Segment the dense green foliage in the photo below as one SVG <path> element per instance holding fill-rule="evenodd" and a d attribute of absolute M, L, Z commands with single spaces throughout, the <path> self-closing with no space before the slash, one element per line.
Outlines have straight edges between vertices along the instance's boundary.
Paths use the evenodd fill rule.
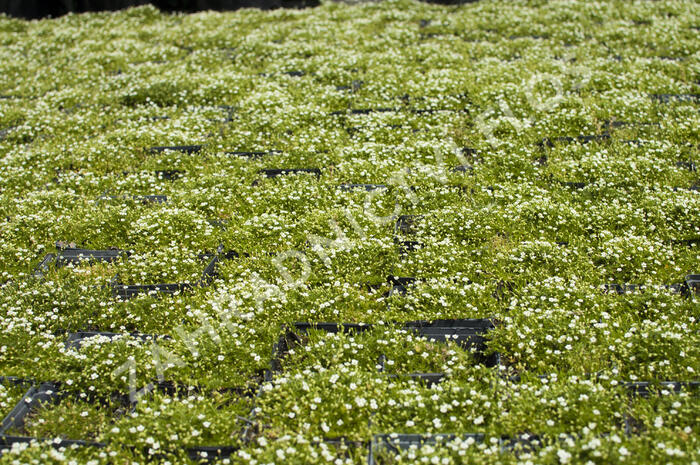
<path fill-rule="evenodd" d="M 46 444 L 17 445 L 0 457 L 0 463 L 191 463 L 186 447 L 231 445 L 239 449 L 219 463 L 367 463 L 367 443 L 383 433 L 482 433 L 484 441 L 459 440 L 397 454 L 379 450 L 380 463 L 699 463 L 698 390 L 671 392 L 657 384 L 663 381 L 698 381 L 700 369 L 700 310 L 697 294 L 663 286 L 684 283 L 686 275 L 700 272 L 700 194 L 697 189 L 700 139 L 700 12 L 695 1 L 484 1 L 450 7 L 394 0 L 356 5 L 326 3 L 315 9 L 167 15 L 149 7 L 28 22 L 0 17 L 0 375 L 58 383 L 62 401 L 42 406 L 8 434 L 105 442 L 107 447 L 57 450 Z M 486 354 L 500 353 L 496 368 L 457 344 L 432 342 L 400 328 L 404 321 L 489 317 L 496 325 L 487 335 Z M 329 334 L 312 330 L 281 355 L 280 370 L 263 380 L 284 327 L 299 322 L 376 323 L 370 332 Z M 59 242 L 89 249 L 117 248 L 131 253 L 113 262 L 50 267 L 39 277 L 32 270 Z M 195 286 L 173 295 L 140 295 L 126 301 L 114 297 L 109 284 L 116 275 L 123 284 L 187 283 Z M 212 284 L 198 287 L 204 266 L 219 246 L 240 256 L 221 260 Z M 528 452 L 503 449 L 502 438 L 537 434 L 544 444 Z M 1 383 L 0 408 L 6 416 L 27 387 Z M 146 393 L 133 407 L 124 398 L 158 378 L 180 388 Z M 310 173 L 265 177 L 259 170 L 271 168 L 320 168 L 321 176 Z M 406 294 L 390 291 L 387 275 L 419 278 Z M 65 345 L 67 334 L 80 331 L 121 333 Z M 405 375 L 420 372 L 444 372 L 443 382 L 428 385 Z M 625 382 L 652 382 L 651 396 L 630 396 Z M 150 146 L 203 145 L 199 152 L 153 151 Z M 646 285 L 629 293 L 603 292 L 610 283 Z M 340 189 L 345 183 L 385 185 L 380 190 Z M 167 203 L 145 202 L 132 196 L 167 195 Z M 394 227 L 399 215 L 416 215 L 404 229 Z M 230 153 L 239 151 L 268 152 L 253 158 Z M 174 180 L 156 172 L 181 170 Z M 400 241 L 413 241 L 412 250 L 401 250 Z"/>

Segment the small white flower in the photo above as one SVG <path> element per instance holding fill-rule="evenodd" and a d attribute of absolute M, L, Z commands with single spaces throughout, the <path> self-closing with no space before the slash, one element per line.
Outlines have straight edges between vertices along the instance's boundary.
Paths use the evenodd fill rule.
<path fill-rule="evenodd" d="M 561 449 L 557 450 L 557 455 L 560 461 L 560 463 L 565 464 L 569 463 L 572 457 L 572 456 L 568 451 Z"/>

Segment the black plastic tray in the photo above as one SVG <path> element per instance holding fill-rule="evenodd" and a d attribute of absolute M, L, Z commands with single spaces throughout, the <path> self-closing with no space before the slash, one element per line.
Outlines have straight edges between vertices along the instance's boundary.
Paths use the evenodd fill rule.
<path fill-rule="evenodd" d="M 401 240 L 395 239 L 399 249 L 399 254 L 403 255 L 420 249 L 424 247 L 424 243 L 417 241 L 411 241 Z"/>
<path fill-rule="evenodd" d="M 696 103 L 700 102 L 700 94 L 685 93 L 687 94 L 650 94 L 650 98 L 655 101 L 661 103 L 669 103 L 672 101 L 683 102 Z"/>
<path fill-rule="evenodd" d="M 149 151 L 153 153 L 163 152 L 168 151 L 176 151 L 191 154 L 200 152 L 203 148 L 203 145 L 182 145 L 178 146 L 158 146 L 150 147 Z"/>
<path fill-rule="evenodd" d="M 696 247 L 700 247 L 700 237 L 693 237 L 695 238 L 681 239 L 676 239 L 671 241 L 672 244 L 684 245 L 690 247 L 694 246 Z"/>
<path fill-rule="evenodd" d="M 541 147 L 554 147 L 554 142 L 567 143 L 571 143 L 576 142 L 582 144 L 593 142 L 600 142 L 609 141 L 612 137 L 608 134 L 603 134 L 599 135 L 582 135 L 574 137 L 568 136 L 564 136 L 552 138 L 545 138 L 536 144 Z"/>
<path fill-rule="evenodd" d="M 429 114 L 443 112 L 462 112 L 469 113 L 468 109 L 417 109 L 411 108 L 389 107 L 379 107 L 375 108 L 358 108 L 335 111 L 329 114 L 333 116 L 344 115 L 366 115 L 374 113 L 396 112 L 400 112 L 404 111 L 417 114 Z"/>
<path fill-rule="evenodd" d="M 676 394 L 684 391 L 700 389 L 700 381 L 665 381 L 656 383 L 646 382 L 628 382 L 623 384 L 629 391 L 630 395 L 644 397 L 649 397 L 654 392 L 661 390 L 666 390 Z"/>
<path fill-rule="evenodd" d="M 260 170 L 260 173 L 266 175 L 264 176 L 268 178 L 272 178 L 289 174 L 304 173 L 316 174 L 317 178 L 321 176 L 321 170 L 318 168 L 291 168 L 289 169 L 266 169 Z"/>
<path fill-rule="evenodd" d="M 4 434 L 11 428 L 22 428 L 26 418 L 30 413 L 44 403 L 56 402 L 61 395 L 54 383 L 44 383 L 37 387 L 32 386 L 3 420 L 0 429 L 0 445 L 9 447 L 15 444 L 28 443 L 37 441 L 49 443 L 53 447 L 57 449 L 75 447 L 91 447 L 102 448 L 106 447 L 107 443 L 76 439 L 57 439 L 8 435 Z M 186 451 L 190 459 L 208 461 L 230 457 L 239 448 L 235 446 L 202 446 L 188 447 Z"/>
<path fill-rule="evenodd" d="M 366 191 L 368 192 L 381 189 L 388 189 L 387 185 L 379 184 L 340 184 L 338 187 L 340 190 L 345 192 L 352 191 Z"/>
<path fill-rule="evenodd" d="M 700 274 L 690 274 L 685 277 L 684 290 L 689 294 L 700 295 Z"/>
<path fill-rule="evenodd" d="M 410 287 L 420 280 L 414 277 L 405 277 L 389 276 L 387 279 L 392 286 L 390 290 L 383 295 L 383 297 L 389 297 L 395 294 L 406 295 Z"/>
<path fill-rule="evenodd" d="M 583 189 L 587 186 L 587 183 L 583 182 L 569 181 L 558 181 L 560 184 L 566 187 L 578 190 Z"/>
<path fill-rule="evenodd" d="M 67 338 L 64 344 L 66 348 L 79 348 L 84 340 L 94 337 L 101 336 L 109 338 L 111 340 L 118 336 L 130 336 L 134 338 L 140 339 L 143 341 L 155 341 L 161 339 L 171 339 L 171 337 L 166 335 L 158 335 L 138 333 L 133 332 L 129 333 L 100 332 L 94 331 L 82 331 L 78 332 L 68 333 Z"/>
<path fill-rule="evenodd" d="M 86 262 L 89 263 L 94 263 L 98 262 L 109 263 L 130 255 L 130 252 L 117 249 L 97 250 L 68 247 L 62 248 L 57 246 L 57 253 L 50 253 L 46 255 L 33 271 L 33 275 L 39 277 L 43 276 L 49 269 L 52 265 L 58 268 L 66 266 L 70 264 L 75 265 Z"/>
<path fill-rule="evenodd" d="M 113 294 L 114 296 L 123 300 L 127 300 L 143 293 L 152 293 L 170 295 L 187 291 L 199 287 L 206 287 L 213 281 L 216 276 L 216 266 L 223 259 L 228 259 L 237 258 L 238 254 L 234 251 L 229 251 L 218 254 L 200 254 L 198 258 L 209 261 L 204 270 L 200 279 L 194 283 L 174 283 L 152 284 L 122 284 L 119 279 L 118 275 L 114 277 L 111 283 Z"/>
<path fill-rule="evenodd" d="M 251 159 L 258 159 L 269 155 L 273 155 L 282 153 L 282 151 L 273 150 L 269 151 L 229 151 L 224 154 L 234 156 Z"/>
<path fill-rule="evenodd" d="M 369 448 L 368 465 L 378 465 L 377 456 L 384 451 L 395 454 L 408 450 L 413 447 L 419 448 L 425 445 L 434 445 L 443 442 L 449 442 L 458 439 L 467 440 L 471 438 L 478 443 L 482 443 L 485 435 L 476 433 L 468 433 L 466 434 L 397 434 L 384 434 L 374 435 L 370 443 Z"/>
<path fill-rule="evenodd" d="M 700 294 L 700 274 L 689 274 L 684 277 L 684 282 L 680 283 L 653 285 L 631 284 L 606 284 L 602 286 L 604 293 L 608 294 L 613 293 L 620 295 L 631 293 L 641 293 L 648 289 L 666 289 L 683 295 L 687 297 L 694 294 Z"/>
<path fill-rule="evenodd" d="M 697 170 L 697 165 L 692 161 L 680 161 L 675 163 L 676 167 L 688 170 L 689 171 L 696 172 Z"/>
<path fill-rule="evenodd" d="M 361 88 L 364 83 L 362 80 L 353 80 L 350 85 L 339 85 L 335 87 L 336 91 L 342 91 L 349 90 L 353 92 L 357 91 Z"/>
<path fill-rule="evenodd" d="M 491 319 L 454 319 L 448 320 L 425 321 L 421 320 L 399 323 L 399 327 L 416 333 L 420 336 L 432 341 L 443 343 L 453 341 L 463 348 L 481 351 L 485 348 L 485 333 L 495 327 Z M 300 334 L 306 334 L 310 330 L 318 330 L 330 333 L 335 333 L 348 331 L 357 332 L 362 332 L 374 329 L 377 325 L 369 324 L 326 322 L 311 323 L 307 322 L 298 322 L 284 328 L 283 333 L 274 346 L 270 369 L 265 376 L 266 381 L 272 380 L 272 374 L 281 371 L 281 359 L 289 350 L 289 341 L 301 342 Z M 500 357 L 498 353 L 487 356 L 481 356 L 481 361 L 487 366 L 497 366 L 500 362 Z M 439 374 L 413 374 L 417 376 L 436 376 Z M 408 374 L 400 376 L 411 376 Z"/>
<path fill-rule="evenodd" d="M 56 385 L 52 383 L 43 383 L 38 386 L 31 386 L 10 412 L 6 416 L 2 421 L 0 428 L 0 435 L 4 435 L 10 428 L 21 428 L 24 424 L 26 416 L 34 409 L 41 404 L 52 401 L 58 395 L 58 391 Z"/>
<path fill-rule="evenodd" d="M 390 379 L 397 379 L 399 380 L 404 379 L 419 380 L 423 382 L 428 387 L 441 382 L 447 376 L 443 373 L 411 373 L 409 374 L 387 374 L 386 377 Z"/>
<path fill-rule="evenodd" d="M 679 284 L 659 285 L 655 286 L 651 285 L 633 284 L 614 284 L 605 284 L 603 287 L 604 293 L 609 294 L 616 294 L 620 295 L 638 293 L 644 292 L 645 290 L 658 289 L 658 288 L 672 290 L 670 291 L 681 293 L 683 290 L 683 284 Z"/>
<path fill-rule="evenodd" d="M 394 229 L 395 233 L 400 233 L 409 235 L 415 233 L 414 226 L 419 220 L 424 217 L 421 215 L 401 215 L 397 218 Z"/>
<path fill-rule="evenodd" d="M 176 180 L 180 178 L 185 174 L 185 170 L 172 169 L 174 170 L 158 170 L 154 171 L 155 176 L 159 179 L 165 180 L 172 181 Z"/>

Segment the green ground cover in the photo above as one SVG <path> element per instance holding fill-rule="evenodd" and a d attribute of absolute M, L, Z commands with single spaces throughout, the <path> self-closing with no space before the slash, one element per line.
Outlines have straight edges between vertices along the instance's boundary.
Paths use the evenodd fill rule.
<path fill-rule="evenodd" d="M 326 3 L 315 9 L 167 15 L 148 7 L 27 22 L 0 16 L 0 377 L 0 417 L 7 416 L 18 402 L 34 405 L 21 424 L 2 424 L 0 464 L 49 463 L 340 463 L 518 464 L 699 463 L 700 337 L 698 291 L 689 275 L 700 273 L 700 34 L 700 15 L 695 1 L 506 2 L 484 0 L 455 7 L 402 0 L 354 5 Z M 447 331 L 445 341 L 410 325 L 451 319 L 488 319 L 493 328 L 478 332 L 484 343 L 469 346 Z M 422 447 L 393 448 L 391 434 L 424 434 Z M 298 323 L 348 323 L 337 331 L 294 329 Z M 21 397 L 32 385 L 52 391 L 44 403 Z M 113 260 L 96 260 L 89 250 L 118 250 Z M 321 171 L 281 173 L 264 170 L 301 168 Z M 68 257 L 76 249 L 89 249 L 80 260 Z"/>

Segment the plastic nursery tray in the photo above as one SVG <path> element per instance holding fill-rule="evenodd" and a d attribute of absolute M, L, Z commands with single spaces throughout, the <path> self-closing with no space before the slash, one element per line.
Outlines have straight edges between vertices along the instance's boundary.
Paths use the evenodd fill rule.
<path fill-rule="evenodd" d="M 700 185 L 695 184 L 689 187 L 674 187 L 673 190 L 675 192 L 686 190 L 693 191 L 700 191 Z"/>
<path fill-rule="evenodd" d="M 65 348 L 74 349 L 80 348 L 84 340 L 94 337 L 106 337 L 111 340 L 119 336 L 129 336 L 145 341 L 155 341 L 159 339 L 171 339 L 171 337 L 166 335 L 158 335 L 138 333 L 119 333 L 107 332 L 85 331 L 80 332 L 68 333 L 65 343 Z"/>
<path fill-rule="evenodd" d="M 413 128 L 408 125 L 400 124 L 389 124 L 385 125 L 363 126 L 349 126 L 345 127 L 346 132 L 351 135 L 353 135 L 363 130 L 369 130 L 374 131 L 384 129 L 400 129 L 404 128 L 406 129 L 410 129 L 412 133 L 416 133 L 425 130 L 418 128 Z"/>
<path fill-rule="evenodd" d="M 4 140 L 11 131 L 12 131 L 17 128 L 15 126 L 11 126 L 3 129 L 0 129 L 0 141 Z"/>
<path fill-rule="evenodd" d="M 419 220 L 424 217 L 421 215 L 401 215 L 397 218 L 394 229 L 395 233 L 410 234 L 415 234 L 414 226 Z"/>
<path fill-rule="evenodd" d="M 392 286 L 390 290 L 383 295 L 383 297 L 389 297 L 395 294 L 406 295 L 410 287 L 418 281 L 418 279 L 414 277 L 405 277 L 389 276 L 388 281 Z"/>
<path fill-rule="evenodd" d="M 578 190 L 583 189 L 587 186 L 587 183 L 583 182 L 569 181 L 558 181 L 561 185 L 570 188 Z"/>
<path fill-rule="evenodd" d="M 678 161 L 680 162 L 676 162 L 675 166 L 679 168 L 688 170 L 689 171 L 696 172 L 697 170 L 697 165 L 692 161 Z"/>
<path fill-rule="evenodd" d="M 474 171 L 474 167 L 470 165 L 466 164 L 462 164 L 454 167 L 450 169 L 451 172 L 456 173 L 471 173 Z"/>
<path fill-rule="evenodd" d="M 112 262 L 122 257 L 128 257 L 130 252 L 118 249 L 98 250 L 68 247 L 62 248 L 57 245 L 58 253 L 48 253 L 37 266 L 32 275 L 39 277 L 43 276 L 49 269 L 51 265 L 58 268 L 66 266 L 70 264 L 77 265 L 83 262 L 93 263 L 98 262 L 103 262 L 107 263 Z"/>
<path fill-rule="evenodd" d="M 423 217 L 422 215 L 400 215 L 395 224 L 394 230 L 395 234 L 402 233 L 400 234 L 409 235 L 414 234 L 415 232 L 413 227 L 417 221 Z M 403 255 L 410 252 L 420 249 L 425 245 L 422 242 L 409 240 L 403 240 L 395 236 L 394 241 L 398 246 L 399 254 Z M 395 290 L 401 294 L 405 294 L 406 290 L 405 288 L 399 288 Z M 392 288 L 389 295 L 393 294 L 394 288 Z"/>
<path fill-rule="evenodd" d="M 226 155 L 236 156 L 239 157 L 251 159 L 256 159 L 264 157 L 269 155 L 273 155 L 282 153 L 281 151 L 275 150 L 268 151 L 233 151 L 225 152 Z"/>
<path fill-rule="evenodd" d="M 301 77 L 307 74 L 306 73 L 306 72 L 302 70 L 291 70 L 289 71 L 283 71 L 268 73 L 258 73 L 257 76 L 266 77 L 272 77 L 276 75 L 285 75 L 293 77 Z"/>
<path fill-rule="evenodd" d="M 158 146 L 150 147 L 149 150 L 150 152 L 155 153 L 169 151 L 176 151 L 191 154 L 200 152 L 203 148 L 203 145 L 182 145 L 178 146 Z"/>
<path fill-rule="evenodd" d="M 42 403 L 50 401 L 57 394 L 57 387 L 52 383 L 43 383 L 39 387 L 32 385 L 14 407 L 2 421 L 0 428 L 0 435 L 4 435 L 10 428 L 21 428 L 24 424 L 25 417 L 35 408 Z"/>
<path fill-rule="evenodd" d="M 349 90 L 353 92 L 357 91 L 361 88 L 364 83 L 364 81 L 360 80 L 353 80 L 350 85 L 339 85 L 335 87 L 336 91 L 342 91 Z"/>
<path fill-rule="evenodd" d="M 397 112 L 402 111 L 398 108 L 386 107 L 378 107 L 376 108 L 350 109 L 344 110 L 340 110 L 331 112 L 330 115 L 334 116 L 339 115 L 365 115 L 373 113 L 393 112 Z"/>
<path fill-rule="evenodd" d="M 153 174 L 157 179 L 162 180 L 173 181 L 178 179 L 185 174 L 185 170 L 172 169 L 174 170 L 156 170 L 152 171 Z M 138 174 L 138 172 L 123 171 L 122 174 L 127 175 L 134 174 Z"/>
<path fill-rule="evenodd" d="M 443 112 L 463 112 L 468 113 L 468 109 L 419 109 L 411 108 L 389 107 L 379 107 L 375 108 L 358 108 L 335 111 L 330 113 L 331 116 L 346 115 L 366 115 L 374 113 L 397 112 L 407 111 L 408 112 L 418 114 L 429 114 Z"/>
<path fill-rule="evenodd" d="M 185 174 L 185 170 L 172 169 L 174 170 L 158 170 L 154 171 L 155 176 L 159 179 L 171 181 L 177 180 Z"/>
<path fill-rule="evenodd" d="M 690 294 L 700 295 L 700 274 L 690 274 L 685 277 L 684 291 Z"/>
<path fill-rule="evenodd" d="M 554 147 L 554 142 L 567 143 L 577 142 L 581 144 L 585 144 L 591 142 L 598 142 L 609 141 L 611 138 L 609 134 L 604 134 L 600 135 L 582 135 L 574 137 L 567 136 L 557 137 L 552 139 L 548 138 L 544 138 L 536 144 L 540 147 Z"/>
<path fill-rule="evenodd" d="M 653 126 L 660 127 L 660 123 L 652 122 L 633 121 L 617 120 L 610 119 L 602 121 L 603 126 L 609 126 L 607 127 L 617 128 L 631 126 Z"/>
<path fill-rule="evenodd" d="M 387 189 L 388 187 L 382 184 L 353 184 L 350 183 L 346 184 L 341 184 L 337 187 L 342 191 L 345 192 L 363 190 L 368 192 L 381 189 Z"/>
<path fill-rule="evenodd" d="M 684 245 L 690 247 L 696 246 L 694 247 L 696 247 L 700 246 L 700 237 L 693 237 L 695 238 L 681 239 L 676 239 L 669 242 L 672 244 Z"/>
<path fill-rule="evenodd" d="M 171 295 L 189 290 L 198 287 L 207 287 L 216 276 L 216 265 L 223 259 L 231 259 L 239 256 L 235 251 L 228 251 L 217 255 L 209 254 L 200 254 L 199 258 L 204 260 L 210 259 L 202 274 L 202 276 L 196 283 L 175 283 L 153 284 L 138 284 L 132 285 L 126 284 L 122 284 L 119 279 L 118 275 L 113 279 L 111 284 L 114 296 L 123 300 L 127 300 L 143 293 L 147 293 L 166 294 Z"/>
<path fill-rule="evenodd" d="M 230 222 L 231 221 L 227 219 L 210 219 L 206 221 L 212 226 L 216 227 L 225 231 L 227 226 Z"/>
<path fill-rule="evenodd" d="M 665 390 L 677 394 L 683 391 L 696 390 L 700 389 L 700 381 L 665 381 L 656 383 L 648 382 L 628 382 L 623 384 L 629 391 L 630 395 L 644 397 L 649 397 L 654 392 Z"/>
<path fill-rule="evenodd" d="M 454 434 L 395 434 L 384 434 L 374 435 L 370 443 L 369 448 L 368 465 L 378 465 L 378 456 L 383 453 L 390 453 L 393 455 L 414 448 L 419 448 L 425 445 L 432 445 L 449 442 L 458 439 L 464 440 L 473 439 L 474 442 L 481 443 L 484 439 L 484 435 L 471 433 L 458 435 Z"/>
<path fill-rule="evenodd" d="M 398 246 L 399 254 L 402 255 L 418 250 L 424 246 L 423 242 L 415 241 L 400 240 L 396 238 L 394 240 Z"/>
<path fill-rule="evenodd" d="M 485 347 L 485 333 L 495 327 L 492 321 L 488 319 L 452 319 L 448 320 L 424 321 L 420 320 L 402 323 L 400 327 L 415 333 L 419 336 L 435 342 L 443 343 L 454 341 L 461 347 L 467 349 L 476 349 L 481 353 Z M 271 369 L 266 375 L 266 380 L 270 380 L 273 372 L 281 372 L 281 359 L 289 350 L 289 341 L 302 342 L 300 334 L 307 334 L 309 330 L 319 330 L 328 333 L 337 333 L 346 331 L 363 332 L 378 327 L 372 324 L 324 322 L 315 323 L 298 322 L 286 327 L 273 349 L 273 358 L 271 362 Z M 499 353 L 488 356 L 482 356 L 483 361 L 486 366 L 496 366 L 500 361 Z M 443 374 L 429 373 L 414 373 L 414 377 L 419 378 L 423 377 L 432 381 Z M 399 376 L 410 376 L 407 374 Z"/>
<path fill-rule="evenodd" d="M 51 383 L 44 383 L 37 387 L 32 386 L 14 408 L 3 420 L 0 429 L 0 445 L 9 447 L 15 444 L 29 443 L 35 441 L 46 442 L 56 449 L 75 447 L 86 447 L 105 448 L 107 443 L 76 439 L 57 439 L 7 435 L 5 433 L 12 428 L 22 428 L 27 416 L 42 404 L 56 402 L 60 396 L 56 386 Z M 186 452 L 191 460 L 200 460 L 209 461 L 226 458 L 239 449 L 235 446 L 197 446 L 187 448 Z"/>
<path fill-rule="evenodd" d="M 621 295 L 632 293 L 641 293 L 648 289 L 665 289 L 688 296 L 692 294 L 700 294 L 700 274 L 690 274 L 685 277 L 684 283 L 679 283 L 656 285 L 628 284 L 607 284 L 603 285 L 603 290 L 605 294 L 614 293 Z"/>
<path fill-rule="evenodd" d="M 263 169 L 258 172 L 265 175 L 265 177 L 269 178 L 273 178 L 289 174 L 306 173 L 314 174 L 318 177 L 322 176 L 319 168 L 291 168 L 289 169 Z"/>
<path fill-rule="evenodd" d="M 650 94 L 650 98 L 655 101 L 661 103 L 669 103 L 672 101 L 683 102 L 696 103 L 700 102 L 700 94 L 695 94 L 688 93 L 684 94 Z"/>

